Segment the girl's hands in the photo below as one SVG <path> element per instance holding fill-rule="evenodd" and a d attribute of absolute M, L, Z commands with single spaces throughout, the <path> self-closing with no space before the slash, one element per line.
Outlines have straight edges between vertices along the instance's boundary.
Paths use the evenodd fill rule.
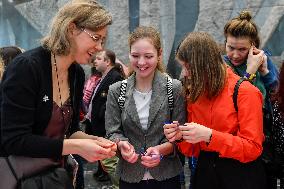
<path fill-rule="evenodd" d="M 166 137 L 169 141 L 169 142 L 173 142 L 177 140 L 180 140 L 182 137 L 182 135 L 179 129 L 179 123 L 176 121 L 174 121 L 174 122 L 170 124 L 166 124 L 163 126 L 164 130 L 164 133 Z"/>
<path fill-rule="evenodd" d="M 161 161 L 161 157 L 162 157 L 158 149 L 158 148 L 153 147 L 149 147 L 143 155 L 141 155 L 141 164 L 149 168 L 154 167 L 158 165 L 159 165 L 160 161 Z"/>
<path fill-rule="evenodd" d="M 258 70 L 262 76 L 264 76 L 269 73 L 267 59 L 268 59 L 266 55 L 264 53 L 264 60 L 262 64 L 260 66 Z"/>
<path fill-rule="evenodd" d="M 135 150 L 133 146 L 127 141 L 119 141 L 118 144 L 118 148 L 120 151 L 123 158 L 130 163 L 135 163 L 138 159 L 138 157 L 139 155 L 135 153 Z"/>
<path fill-rule="evenodd" d="M 212 129 L 206 127 L 202 125 L 192 122 L 190 123 L 186 123 L 182 126 L 179 126 L 179 129 L 182 135 L 182 138 L 189 143 L 197 143 L 202 141 L 209 142 L 212 134 Z"/>
<path fill-rule="evenodd" d="M 264 53 L 264 51 L 260 50 L 253 46 L 252 46 L 249 51 L 247 62 L 247 68 L 246 72 L 250 74 L 255 74 L 258 69 L 262 74 L 265 73 L 267 74 L 268 73 L 267 64 L 267 57 Z"/>

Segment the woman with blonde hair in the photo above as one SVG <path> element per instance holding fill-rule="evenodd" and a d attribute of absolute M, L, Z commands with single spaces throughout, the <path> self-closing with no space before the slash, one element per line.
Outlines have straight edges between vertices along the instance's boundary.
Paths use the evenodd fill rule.
<path fill-rule="evenodd" d="M 105 114 L 107 137 L 117 142 L 119 153 L 119 160 L 116 171 L 120 179 L 119 185 L 120 189 L 146 188 L 153 189 L 165 189 L 169 188 L 174 189 L 180 189 L 179 174 L 181 171 L 181 164 L 175 150 L 175 144 L 168 142 L 163 133 L 163 125 L 167 122 L 177 121 L 183 123 L 185 118 L 184 99 L 182 95 L 181 84 L 179 80 L 172 80 L 172 86 L 170 92 L 167 83 L 169 78 L 164 72 L 163 65 L 161 60 L 162 56 L 161 41 L 160 36 L 158 31 L 152 27 L 140 26 L 129 36 L 129 46 L 130 50 L 129 55 L 130 63 L 130 67 L 133 71 L 127 80 L 111 85 L 108 94 Z M 170 104 L 169 96 L 172 100 Z M 173 109 L 171 111 L 171 104 Z"/>
<path fill-rule="evenodd" d="M 105 40 L 108 26 L 112 21 L 111 15 L 101 5 L 94 1 L 90 0 L 75 0 L 68 3 L 61 8 L 53 20 L 49 34 L 42 41 L 42 46 L 25 52 L 16 57 L 8 68 L 1 86 L 1 156 L 19 156 L 30 157 L 29 163 L 35 158 L 44 161 L 48 159 L 58 166 L 63 166 L 63 156 L 70 154 L 76 154 L 81 156 L 91 162 L 114 156 L 116 152 L 116 144 L 104 138 L 88 135 L 79 130 L 79 113 L 83 93 L 84 73 L 80 64 L 87 64 L 92 55 L 96 52 L 102 50 Z M 0 184 L 1 188 L 15 188 L 16 182 L 9 182 L 9 177 L 12 171 L 7 171 L 1 175 L 2 180 Z M 33 173 L 29 172 L 23 174 L 40 175 L 44 170 Z M 50 188 L 60 188 L 60 184 L 55 184 L 55 186 L 49 185 Z M 71 186 L 67 184 L 63 188 L 68 188 Z M 14 168 L 17 174 L 18 170 Z"/>
<path fill-rule="evenodd" d="M 263 134 L 262 127 L 262 96 L 258 89 L 246 81 L 241 84 L 238 93 L 237 101 L 238 105 L 238 112 L 236 112 L 232 98 L 235 85 L 239 78 L 223 63 L 218 45 L 209 34 L 201 32 L 194 32 L 187 35 L 178 47 L 176 57 L 186 76 L 184 86 L 187 97 L 187 110 L 188 112 L 187 121 L 184 125 L 172 124 L 168 124 L 164 126 L 164 132 L 169 141 L 177 143 L 182 153 L 188 156 L 198 156 L 198 161 L 196 171 L 193 180 L 193 188 L 198 189 L 249 189 L 256 188 L 260 189 L 265 188 L 265 174 L 261 163 L 258 159 L 262 151 Z"/>

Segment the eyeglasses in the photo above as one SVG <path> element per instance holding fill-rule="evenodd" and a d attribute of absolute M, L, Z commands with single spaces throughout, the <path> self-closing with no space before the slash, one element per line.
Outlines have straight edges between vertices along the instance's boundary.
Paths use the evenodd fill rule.
<path fill-rule="evenodd" d="M 99 41 L 101 45 L 104 46 L 105 42 L 106 41 L 102 38 L 94 35 L 89 32 L 84 28 L 81 28 L 81 30 L 90 36 L 95 43 L 99 44 Z"/>

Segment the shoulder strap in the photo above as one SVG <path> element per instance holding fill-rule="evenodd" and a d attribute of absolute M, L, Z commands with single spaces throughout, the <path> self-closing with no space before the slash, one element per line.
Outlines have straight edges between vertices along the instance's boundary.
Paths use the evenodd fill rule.
<path fill-rule="evenodd" d="M 167 77 L 167 82 L 166 87 L 167 85 L 167 91 L 169 107 L 171 114 L 172 114 L 173 109 L 174 105 L 173 90 L 173 79 L 169 77 Z M 121 110 L 123 109 L 125 101 L 126 90 L 127 84 L 127 79 L 126 79 L 122 81 L 120 87 L 120 94 L 118 98 L 118 103 Z"/>
<path fill-rule="evenodd" d="M 238 94 L 238 90 L 242 82 L 246 80 L 245 78 L 240 78 L 235 85 L 234 89 L 233 98 L 234 107 L 236 111 L 237 113 L 238 111 L 238 107 L 237 100 Z"/>
<path fill-rule="evenodd" d="M 127 79 L 123 80 L 121 83 L 120 90 L 120 94 L 118 98 L 118 103 L 121 110 L 123 109 L 125 101 L 126 90 L 127 84 Z"/>
<path fill-rule="evenodd" d="M 172 116 L 172 113 L 174 106 L 173 90 L 173 79 L 169 77 L 167 77 L 167 85 L 166 83 L 167 89 L 168 100 L 169 108 Z"/>
<path fill-rule="evenodd" d="M 18 182 L 19 180 L 19 179 L 14 168 L 13 167 L 8 157 L 5 157 L 5 159 L 13 175 Z"/>

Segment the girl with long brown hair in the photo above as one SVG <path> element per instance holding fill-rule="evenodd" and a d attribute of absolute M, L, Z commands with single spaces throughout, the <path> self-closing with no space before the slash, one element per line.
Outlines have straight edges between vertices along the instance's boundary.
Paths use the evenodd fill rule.
<path fill-rule="evenodd" d="M 164 132 L 169 141 L 177 143 L 181 152 L 187 156 L 198 155 L 198 161 L 195 175 L 193 179 L 193 188 L 198 189 L 246 189 L 257 188 L 261 189 L 265 187 L 265 176 L 262 164 L 258 160 L 262 150 L 263 133 L 262 130 L 262 97 L 260 92 L 252 85 L 248 82 L 242 83 L 239 89 L 238 100 L 238 112 L 234 109 L 234 105 L 232 97 L 235 84 L 239 80 L 239 76 L 235 75 L 226 65 L 222 60 L 220 52 L 217 44 L 209 34 L 201 32 L 194 32 L 187 35 L 185 39 L 181 42 L 177 51 L 176 57 L 183 70 L 187 78 L 184 86 L 187 94 L 187 121 L 184 125 L 172 124 L 168 124 L 164 126 Z"/>

